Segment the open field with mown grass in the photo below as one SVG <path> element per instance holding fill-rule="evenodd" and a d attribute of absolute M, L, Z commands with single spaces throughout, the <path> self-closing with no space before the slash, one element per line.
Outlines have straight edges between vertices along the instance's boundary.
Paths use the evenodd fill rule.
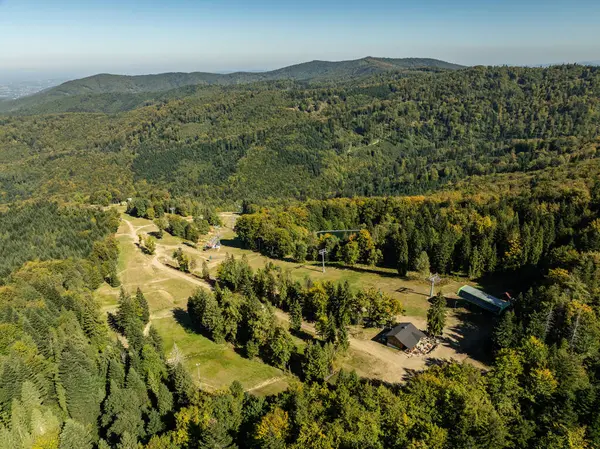
<path fill-rule="evenodd" d="M 213 391 L 228 386 L 235 380 L 239 381 L 246 390 L 259 391 L 253 389 L 262 384 L 266 387 L 274 387 L 280 391 L 286 388 L 288 375 L 280 370 L 265 364 L 258 360 L 248 360 L 233 350 L 230 344 L 216 344 L 205 337 L 189 329 L 186 322 L 187 314 L 183 311 L 179 314 L 175 311 L 176 318 L 172 315 L 153 319 L 152 323 L 163 337 L 167 354 L 171 351 L 175 342 L 185 358 L 184 364 L 201 387 Z"/>
<path fill-rule="evenodd" d="M 142 290 L 149 304 L 151 315 L 151 324 L 156 327 L 164 341 L 167 354 L 171 351 L 175 342 L 185 357 L 184 363 L 200 386 L 211 391 L 226 387 L 236 380 L 242 383 L 243 387 L 255 394 L 272 394 L 284 390 L 287 386 L 292 376 L 259 361 L 246 359 L 239 354 L 228 344 L 217 344 L 189 329 L 185 322 L 187 315 L 185 311 L 187 300 L 203 282 L 186 276 L 170 267 L 157 265 L 158 256 L 151 256 L 143 253 L 137 246 L 136 234 L 155 231 L 152 221 L 124 216 L 125 220 L 121 224 L 116 236 L 120 250 L 118 269 L 121 286 L 114 289 L 106 284 L 96 291 L 96 297 L 105 313 L 116 309 L 121 288 L 134 295 L 138 286 Z M 186 252 L 195 254 L 195 250 L 182 244 L 180 239 L 165 234 L 165 239 L 159 240 L 161 259 L 166 259 L 172 251 L 171 247 L 181 246 Z"/>
<path fill-rule="evenodd" d="M 232 254 L 236 257 L 246 256 L 250 266 L 254 269 L 261 268 L 269 261 L 285 270 L 289 270 L 294 279 L 302 280 L 309 277 L 314 281 L 348 282 L 352 288 L 357 289 L 377 288 L 397 298 L 402 302 L 406 315 L 413 316 L 425 317 L 429 305 L 428 300 L 430 289 L 430 283 L 426 280 L 420 279 L 415 275 L 408 278 L 400 278 L 395 270 L 386 268 L 363 266 L 347 267 L 332 263 L 326 263 L 325 273 L 322 272 L 321 262 L 313 262 L 297 263 L 292 261 L 278 260 L 271 259 L 256 252 L 241 248 L 233 229 L 235 215 L 228 214 L 221 232 L 222 248 L 214 257 L 222 258 L 227 254 Z M 436 287 L 436 293 L 439 289 L 447 296 L 454 296 L 460 287 L 466 283 L 466 279 L 456 278 L 444 278 Z M 216 254 L 215 250 L 208 253 Z"/>
<path fill-rule="evenodd" d="M 185 358 L 185 365 L 199 385 L 208 390 L 223 388 L 235 380 L 240 381 L 246 390 L 258 394 L 272 394 L 283 390 L 295 379 L 292 375 L 255 360 L 247 360 L 228 344 L 217 344 L 190 329 L 185 310 L 188 298 L 197 288 L 211 288 L 200 277 L 202 262 L 207 260 L 212 277 L 216 275 L 218 267 L 229 253 L 237 257 L 245 256 L 253 269 L 262 268 L 268 261 L 290 272 L 292 277 L 301 281 L 310 278 L 314 281 L 347 282 L 355 289 L 377 288 L 399 299 L 406 310 L 399 320 L 412 322 L 422 330 L 426 328 L 425 317 L 428 309 L 429 283 L 425 280 L 416 278 L 400 278 L 394 270 L 368 266 L 344 267 L 331 262 L 323 273 L 319 262 L 298 263 L 287 260 L 274 260 L 252 251 L 241 248 L 233 230 L 236 214 L 222 214 L 224 226 L 204 237 L 195 248 L 185 244 L 182 240 L 165 233 L 164 238 L 157 241 L 156 255 L 152 256 L 143 253 L 137 246 L 138 235 L 157 231 L 152 221 L 124 215 L 117 236 L 121 251 L 118 268 L 123 288 L 133 294 L 139 286 L 148 300 L 151 312 L 151 321 L 164 339 L 167 353 L 176 344 Z M 373 340 L 381 329 L 366 329 L 353 325 L 350 329 L 351 345 L 347 352 L 336 360 L 336 368 L 355 370 L 362 376 L 392 382 L 401 382 L 408 373 L 422 369 L 426 366 L 426 357 L 408 357 L 403 353 L 388 348 Z M 462 308 L 449 310 L 445 336 L 447 342 L 438 347 L 432 356 L 442 359 L 467 360 L 479 366 L 485 366 L 470 358 L 472 348 L 483 339 L 487 327 L 486 322 L 473 324 L 474 315 Z M 197 263 L 192 275 L 179 272 L 171 254 L 178 246 Z M 96 293 L 106 312 L 116 308 L 120 288 L 111 288 L 105 285 Z M 437 287 L 447 296 L 452 297 L 465 280 L 458 278 L 445 278 Z M 204 242 L 210 240 L 218 232 L 222 245 L 219 250 L 203 250 Z M 301 353 L 307 342 L 294 336 L 294 342 Z M 285 313 L 279 311 L 277 315 L 282 324 L 286 325 Z M 308 333 L 314 335 L 312 323 L 305 323 Z"/>

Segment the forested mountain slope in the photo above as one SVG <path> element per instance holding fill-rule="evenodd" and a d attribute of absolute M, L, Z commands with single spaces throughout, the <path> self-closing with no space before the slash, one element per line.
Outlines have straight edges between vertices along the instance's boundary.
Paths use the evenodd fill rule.
<path fill-rule="evenodd" d="M 434 59 L 420 58 L 410 58 L 400 59 L 367 57 L 357 60 L 336 62 L 314 61 L 265 72 L 239 72 L 223 74 L 195 72 L 191 73 L 168 73 L 152 75 L 130 76 L 102 74 L 67 82 L 61 85 L 28 97 L 9 102 L 0 103 L 0 111 L 8 111 L 43 112 L 46 104 L 50 103 L 56 112 L 63 111 L 77 111 L 77 102 L 88 102 L 91 96 L 110 94 L 123 94 L 127 95 L 147 93 L 137 98 L 151 99 L 160 98 L 159 93 L 190 86 L 205 85 L 235 85 L 262 81 L 285 80 L 307 81 L 314 80 L 322 80 L 336 81 L 390 71 L 439 69 L 454 70 L 462 68 L 462 66 Z M 119 101 L 113 96 L 114 101 Z M 76 97 L 77 101 L 70 97 Z"/>
<path fill-rule="evenodd" d="M 118 114 L 66 113 L 0 118 L 0 196 L 3 203 L 25 200 L 22 205 L 3 206 L 0 218 L 0 448 L 88 449 L 297 448 L 584 449 L 600 446 L 600 182 L 600 70 L 591 67 L 563 66 L 544 69 L 480 67 L 456 71 L 374 74 L 351 83 L 306 85 L 292 81 L 189 88 L 186 95 Z M 403 384 L 384 384 L 341 371 L 328 382 L 335 354 L 343 354 L 351 319 L 397 314 L 383 294 L 355 295 L 341 284 L 296 281 L 272 264 L 253 272 L 245 259 L 229 258 L 207 277 L 215 286 L 214 294 L 202 290 L 188 299 L 191 328 L 245 353 L 289 369 L 300 364 L 299 381 L 281 394 L 262 398 L 245 392 L 239 383 L 213 394 L 197 389 L 176 350 L 167 361 L 161 338 L 150 324 L 151 311 L 142 291 L 121 293 L 117 311 L 104 320 L 93 292 L 105 281 L 117 287 L 116 213 L 77 203 L 109 204 L 130 198 L 128 213 L 157 219 L 167 232 L 197 240 L 199 230 L 187 232 L 215 217 L 208 204 L 245 207 L 236 229 L 243 243 L 272 257 L 292 257 L 299 261 L 326 247 L 335 263 L 394 266 L 401 277 L 414 270 L 480 278 L 487 276 L 510 279 L 515 286 L 513 308 L 496 321 L 486 315 L 486 325 L 493 328 L 494 361 L 486 372 L 467 364 L 433 360 L 434 366 L 409 376 Z M 273 306 L 287 312 L 297 332 L 305 320 L 313 321 L 318 334 L 301 352 L 287 330 L 275 325 Z M 316 229 L 362 227 L 355 237 L 339 240 L 330 235 L 314 238 Z M 177 215 L 195 215 L 193 222 L 163 214 L 172 208 Z M 71 206 L 34 201 L 41 198 L 62 200 Z"/>
<path fill-rule="evenodd" d="M 119 218 L 113 213 L 105 213 L 99 210 L 70 207 L 60 207 L 55 204 L 45 203 L 29 204 L 12 207 L 4 212 L 0 212 L 0 285 L 3 284 L 10 272 L 18 268 L 26 261 L 37 260 L 62 259 L 72 257 L 87 258 L 93 254 L 96 258 L 113 253 L 113 258 L 116 258 L 116 243 L 108 237 L 118 228 Z M 109 273 L 105 266 L 101 278 L 116 277 L 114 273 Z"/>
<path fill-rule="evenodd" d="M 118 226 L 118 217 L 114 213 L 82 208 L 61 208 L 51 203 L 22 206 L 0 215 L 0 236 L 7 239 L 1 247 L 0 286 L 0 448 L 5 449 L 84 449 L 116 447 L 135 447 L 138 438 L 149 438 L 163 430 L 172 420 L 175 409 L 188 401 L 186 394 L 193 394 L 190 380 L 180 363 L 167 365 L 160 338 L 148 325 L 146 336 L 142 333 L 148 322 L 148 305 L 141 290 L 133 298 L 125 292 L 121 292 L 121 306 L 112 321 L 114 327 L 126 336 L 125 347 L 109 331 L 93 292 L 105 280 L 117 286 L 116 268 L 118 248 L 112 235 Z M 6 277 L 6 269 L 15 269 Z"/>
<path fill-rule="evenodd" d="M 133 195 L 136 190 L 165 189 L 176 195 L 194 195 L 215 203 L 224 201 L 365 195 L 410 194 L 433 190 L 450 183 L 462 182 L 468 176 L 541 170 L 597 158 L 600 123 L 600 69 L 592 67 L 561 66 L 542 69 L 520 68 L 478 68 L 438 73 L 422 73 L 408 78 L 399 74 L 380 74 L 338 87 L 303 86 L 289 81 L 230 87 L 209 87 L 192 91 L 189 96 L 115 115 L 79 113 L 0 118 L 0 198 L 4 201 L 40 196 L 85 200 L 90 193 L 101 190 L 109 191 L 115 200 Z"/>

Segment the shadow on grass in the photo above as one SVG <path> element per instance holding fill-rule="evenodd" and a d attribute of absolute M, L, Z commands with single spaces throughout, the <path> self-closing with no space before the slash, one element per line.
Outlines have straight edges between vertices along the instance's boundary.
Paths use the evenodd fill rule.
<path fill-rule="evenodd" d="M 196 277 L 204 281 L 214 289 L 217 283 L 217 280 L 212 278 L 206 279 L 199 276 L 193 275 Z"/>
<path fill-rule="evenodd" d="M 290 328 L 290 334 L 304 341 L 310 341 L 314 339 L 312 335 L 307 332 L 303 330 L 295 331 L 297 330 L 291 330 Z"/>
<path fill-rule="evenodd" d="M 443 359 L 435 357 L 428 357 L 426 358 L 425 359 L 425 363 L 426 367 L 430 367 L 437 366 L 441 367 L 450 364 L 450 361 Z"/>
<path fill-rule="evenodd" d="M 187 331 L 195 333 L 199 333 L 195 326 L 193 324 L 189 315 L 185 309 L 179 308 L 175 308 L 173 311 L 173 316 L 177 323 L 183 327 Z"/>
<path fill-rule="evenodd" d="M 356 266 L 342 265 L 337 262 L 326 263 L 326 267 L 329 266 L 340 269 L 348 270 L 353 271 L 359 273 L 366 273 L 378 275 L 383 277 L 400 279 L 407 280 L 405 277 L 401 277 L 396 273 L 379 270 L 376 268 L 372 268 L 360 266 Z"/>
<path fill-rule="evenodd" d="M 246 348 L 237 344 L 234 344 L 232 347 L 233 351 L 244 359 L 251 360 L 248 356 L 246 352 Z M 259 359 L 258 357 L 255 359 Z"/>
<path fill-rule="evenodd" d="M 429 298 L 429 294 L 415 291 L 414 289 L 407 287 L 401 287 L 397 289 L 396 288 L 396 292 L 403 294 L 413 294 L 423 296 L 427 298 Z M 409 279 L 407 278 L 401 278 L 404 279 Z"/>
<path fill-rule="evenodd" d="M 320 264 L 318 265 L 310 263 L 306 263 L 300 266 L 310 271 L 312 271 L 322 273 L 322 265 Z M 330 265 L 326 264 L 326 267 Z"/>
<path fill-rule="evenodd" d="M 221 246 L 229 247 L 239 249 L 246 249 L 239 238 L 235 237 L 237 238 L 229 239 L 222 239 L 220 240 Z"/>
<path fill-rule="evenodd" d="M 208 280 L 208 281 L 201 276 L 191 272 L 186 272 L 181 270 L 177 267 L 168 263 L 162 263 L 163 265 L 164 266 L 178 272 L 183 273 L 191 277 L 204 282 L 205 282 L 213 287 L 216 282 L 216 280 Z"/>
<path fill-rule="evenodd" d="M 298 352 L 294 351 L 292 354 L 288 363 L 288 368 L 290 372 L 298 377 L 304 381 L 303 371 L 302 366 L 304 360 L 304 356 Z"/>
<path fill-rule="evenodd" d="M 393 383 L 379 379 L 373 378 L 363 378 L 365 379 L 360 379 L 361 383 L 363 383 L 371 385 L 376 387 L 383 386 L 393 391 L 397 391 L 400 387 L 400 385 L 396 383 Z"/>

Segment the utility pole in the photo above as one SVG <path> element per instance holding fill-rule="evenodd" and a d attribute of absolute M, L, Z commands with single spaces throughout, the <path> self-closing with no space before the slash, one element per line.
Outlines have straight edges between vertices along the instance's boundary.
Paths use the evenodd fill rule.
<path fill-rule="evenodd" d="M 327 253 L 328 252 L 327 249 L 323 249 L 319 251 L 320 256 L 321 254 L 322 260 L 322 272 L 325 273 L 325 256 Z"/>
<path fill-rule="evenodd" d="M 196 363 L 195 365 L 197 368 L 197 374 L 198 382 L 200 382 L 200 363 Z"/>
<path fill-rule="evenodd" d="M 430 294 L 429 296 L 430 298 L 434 296 L 434 290 L 435 284 L 441 280 L 441 278 L 436 274 L 432 274 L 428 279 L 431 283 Z"/>

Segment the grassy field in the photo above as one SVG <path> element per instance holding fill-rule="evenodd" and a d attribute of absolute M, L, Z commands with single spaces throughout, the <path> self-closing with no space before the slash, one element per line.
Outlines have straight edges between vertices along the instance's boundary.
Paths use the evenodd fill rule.
<path fill-rule="evenodd" d="M 118 266 L 119 277 L 123 288 L 133 295 L 138 287 L 142 289 L 150 307 L 152 325 L 156 327 L 165 342 L 166 351 L 170 352 L 175 342 L 185 357 L 185 363 L 193 377 L 203 388 L 211 390 L 219 389 L 229 385 L 235 380 L 240 381 L 245 388 L 256 394 L 271 394 L 284 390 L 292 376 L 259 361 L 247 360 L 240 355 L 229 345 L 218 345 L 202 336 L 191 331 L 185 325 L 187 300 L 199 286 L 197 280 L 183 276 L 175 270 L 157 263 L 152 256 L 146 255 L 136 246 L 137 240 L 133 235 L 155 230 L 151 221 L 127 216 L 121 225 L 117 233 L 120 251 Z M 116 310 L 121 286 L 113 289 L 105 283 L 95 294 L 104 312 Z M 182 240 L 169 236 L 160 241 L 161 247 L 162 259 L 172 252 L 172 247 L 181 246 L 189 254 L 199 258 L 197 251 L 180 244 Z"/>
<path fill-rule="evenodd" d="M 256 386 L 262 384 L 280 391 L 287 387 L 287 375 L 280 370 L 269 366 L 259 361 L 246 359 L 237 353 L 227 344 L 216 344 L 201 335 L 189 330 L 172 316 L 154 319 L 153 324 L 164 339 L 167 352 L 171 350 L 175 342 L 185 357 L 185 364 L 194 379 L 204 388 L 210 390 L 216 390 L 228 386 L 235 380 L 241 382 L 245 389 L 251 389 L 255 391 Z"/>
<path fill-rule="evenodd" d="M 158 243 L 155 257 L 145 254 L 137 247 L 138 235 L 157 230 L 151 221 L 123 215 L 123 221 L 117 235 L 121 251 L 118 269 L 123 288 L 132 293 L 140 286 L 148 301 L 151 312 L 151 320 L 165 341 L 166 350 L 170 352 L 175 342 L 185 357 L 185 364 L 200 386 L 210 390 L 221 389 L 237 379 L 248 390 L 256 394 L 272 394 L 283 390 L 294 380 L 293 376 L 258 361 L 245 359 L 228 344 L 218 345 L 189 329 L 185 310 L 188 297 L 198 288 L 208 288 L 208 284 L 196 277 L 179 272 L 172 257 L 173 250 L 179 247 L 197 263 L 195 274 L 200 274 L 202 261 L 206 260 L 213 275 L 228 253 L 238 257 L 245 256 L 254 269 L 261 268 L 269 261 L 290 272 L 293 278 L 303 280 L 309 277 L 313 280 L 341 282 L 346 280 L 354 289 L 375 287 L 401 300 L 406 314 L 398 319 L 413 322 L 418 328 L 425 329 L 425 316 L 428 308 L 429 282 L 420 279 L 400 278 L 394 270 L 362 266 L 350 268 L 329 264 L 323 274 L 319 262 L 299 264 L 291 261 L 273 260 L 251 251 L 241 248 L 233 230 L 236 215 L 223 213 L 224 226 L 218 230 L 222 244 L 221 250 L 204 251 L 202 241 L 194 248 L 185 245 L 181 239 L 166 234 Z M 408 372 L 425 368 L 426 358 L 410 358 L 373 340 L 380 329 L 367 329 L 352 326 L 350 349 L 336 361 L 336 368 L 353 369 L 362 376 L 400 383 Z M 440 345 L 434 355 L 438 358 L 450 358 L 478 363 L 470 359 L 471 347 L 468 351 L 462 350 L 470 345 L 479 346 L 487 323 L 468 324 L 473 314 L 461 308 L 450 310 L 446 332 L 448 344 Z M 104 311 L 115 310 L 120 288 L 111 288 L 105 285 L 96 292 Z M 458 278 L 445 278 L 438 286 L 446 296 L 452 297 L 465 280 Z M 305 345 L 304 340 L 294 337 L 294 342 L 301 353 Z M 277 316 L 285 326 L 285 314 L 279 311 Z M 314 334 L 311 323 L 305 323 L 310 334 Z M 205 237 L 205 242 L 212 238 L 212 234 Z"/>
<path fill-rule="evenodd" d="M 339 282 L 348 281 L 351 287 L 356 289 L 377 288 L 397 298 L 402 302 L 406 315 L 424 317 L 427 313 L 430 282 L 415 277 L 411 278 L 400 278 L 395 270 L 377 267 L 360 266 L 350 267 L 340 266 L 334 263 L 326 265 L 325 273 L 322 272 L 321 262 L 309 262 L 301 264 L 295 262 L 271 259 L 252 251 L 241 248 L 235 234 L 230 227 L 234 224 L 230 221 L 221 233 L 222 247 L 219 252 L 209 251 L 216 257 L 220 258 L 227 254 L 232 254 L 237 257 L 246 256 L 250 265 L 255 269 L 263 267 L 269 260 L 284 270 L 289 270 L 293 278 L 302 280 L 308 277 L 314 280 Z M 436 287 L 436 291 L 441 290 L 447 296 L 453 296 L 461 286 L 465 284 L 466 280 L 458 278 L 444 278 Z"/>

